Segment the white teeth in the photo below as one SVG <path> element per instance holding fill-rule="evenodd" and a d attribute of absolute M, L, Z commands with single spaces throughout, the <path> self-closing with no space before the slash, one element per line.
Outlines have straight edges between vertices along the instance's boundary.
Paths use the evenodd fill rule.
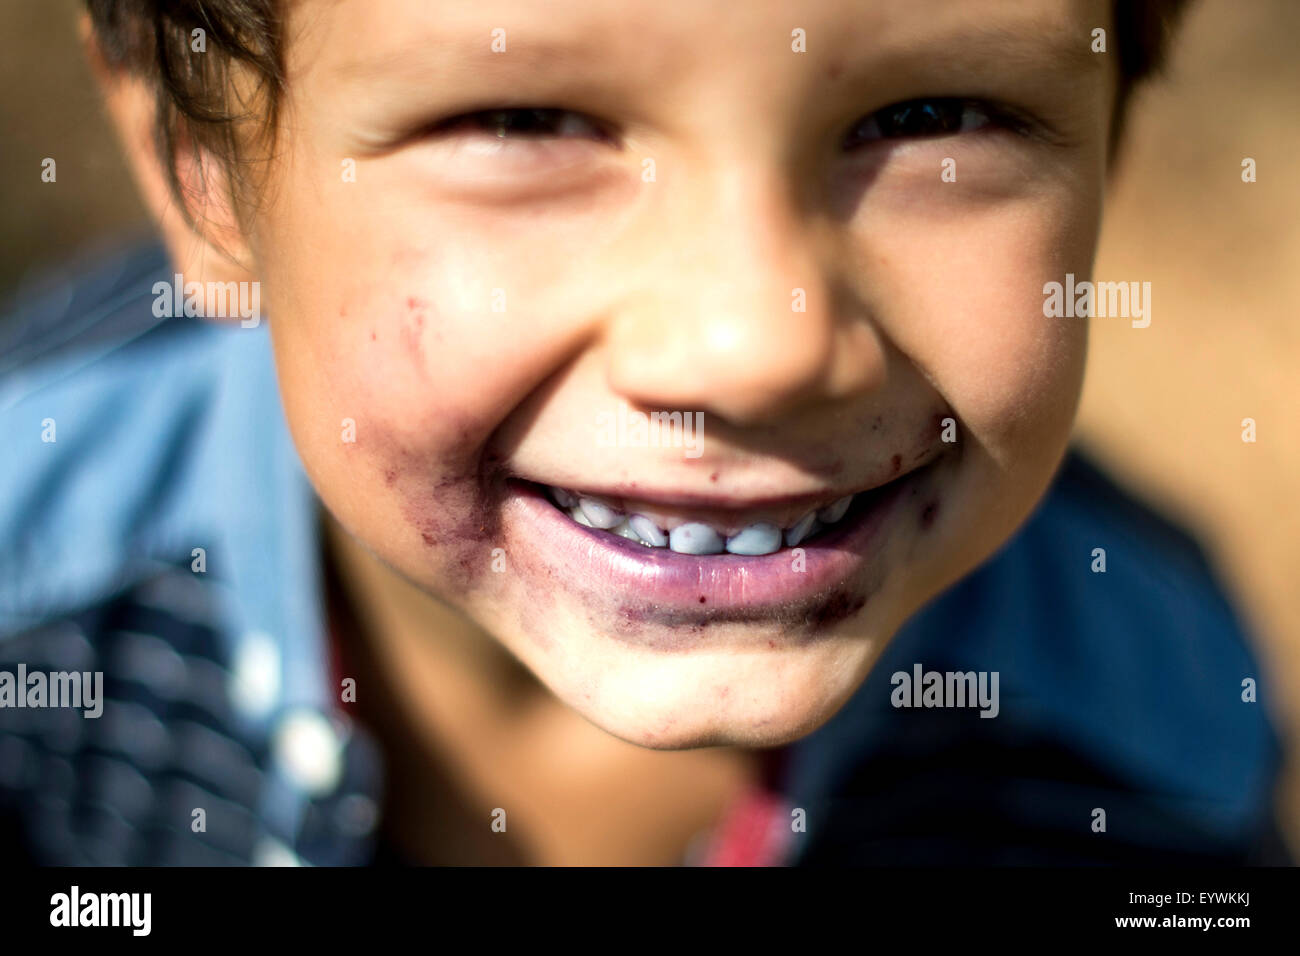
<path fill-rule="evenodd" d="M 826 524 L 832 524 L 837 522 L 844 516 L 852 502 L 853 496 L 849 494 L 817 512 L 817 519 Z"/>
<path fill-rule="evenodd" d="M 612 533 L 636 542 L 641 543 L 641 539 L 635 531 L 630 526 L 629 521 L 625 520 L 613 528 L 609 529 Z"/>
<path fill-rule="evenodd" d="M 642 515 L 633 515 L 628 520 L 629 525 L 643 542 L 654 547 L 666 547 L 668 543 L 668 536 L 650 519 Z"/>
<path fill-rule="evenodd" d="M 620 524 L 624 519 L 623 515 L 602 502 L 587 498 L 579 498 L 579 507 L 590 523 L 592 527 L 603 529 L 610 529 Z"/>
<path fill-rule="evenodd" d="M 724 540 L 714 529 L 703 523 L 693 522 L 678 526 L 669 534 L 669 546 L 672 551 L 685 554 L 700 555 L 721 553 L 724 549 Z"/>
<path fill-rule="evenodd" d="M 794 547 L 811 533 L 817 522 L 816 512 L 810 512 L 805 515 L 793 526 L 785 532 L 785 543 L 787 547 Z"/>
<path fill-rule="evenodd" d="M 759 522 L 746 527 L 742 531 L 726 540 L 726 551 L 739 555 L 764 555 L 772 553 L 780 549 L 782 544 L 782 530 L 771 523 Z"/>
<path fill-rule="evenodd" d="M 855 499 L 853 495 L 846 496 L 821 509 L 809 512 L 784 531 L 770 522 L 757 522 L 726 538 L 709 525 L 699 522 L 686 523 L 667 533 L 648 517 L 640 514 L 627 515 L 594 498 L 583 497 L 562 488 L 547 486 L 551 497 L 574 521 L 585 527 L 604 530 L 649 547 L 666 547 L 683 554 L 706 555 L 727 552 L 740 555 L 767 555 L 786 547 L 794 547 L 820 531 L 826 526 L 841 521 Z"/>

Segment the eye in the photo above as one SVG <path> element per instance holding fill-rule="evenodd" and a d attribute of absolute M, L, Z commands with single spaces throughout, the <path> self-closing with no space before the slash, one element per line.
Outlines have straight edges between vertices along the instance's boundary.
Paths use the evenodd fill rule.
<path fill-rule="evenodd" d="M 466 132 L 483 134 L 503 140 L 520 139 L 530 140 L 580 138 L 604 140 L 609 138 L 595 121 L 577 112 L 555 108 L 534 108 L 528 107 L 485 110 L 456 116 L 439 124 L 433 129 L 434 133 Z"/>
<path fill-rule="evenodd" d="M 858 121 L 846 134 L 842 146 L 847 150 L 878 140 L 913 138 L 935 138 L 997 125 L 1018 128 L 1018 124 L 1005 112 L 989 103 L 958 98 L 924 98 L 906 101 L 888 106 Z"/>
<path fill-rule="evenodd" d="M 459 113 L 427 125 L 404 141 L 416 146 L 440 186 L 460 196 L 503 201 L 553 197 L 606 183 L 619 147 L 618 130 L 588 115 L 569 109 L 541 107 L 497 107 Z"/>

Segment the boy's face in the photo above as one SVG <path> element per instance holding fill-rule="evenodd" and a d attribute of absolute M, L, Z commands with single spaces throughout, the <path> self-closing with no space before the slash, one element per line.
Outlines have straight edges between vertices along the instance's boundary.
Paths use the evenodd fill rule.
<path fill-rule="evenodd" d="M 567 704 L 617 736 L 651 747 L 779 744 L 811 731 L 843 705 L 904 619 L 1001 545 L 1043 492 L 1064 450 L 1082 380 L 1087 320 L 1044 318 L 1043 283 L 1089 273 L 1097 231 L 1114 76 L 1110 55 L 1090 52 L 1092 29 L 1110 26 L 1104 3 L 919 0 L 498 2 L 307 2 L 292 5 L 288 23 L 288 92 L 268 191 L 247 230 L 271 325 L 285 406 L 300 454 L 324 502 L 345 527 L 392 567 L 488 629 Z M 686 554 L 581 526 L 538 492 L 547 485 L 596 496 L 667 531 L 694 520 L 727 535 L 763 521 L 787 530 L 809 511 L 871 488 L 836 525 L 768 555 Z M 635 412 L 676 412 L 703 430 L 637 431 Z M 759 527 L 735 546 L 772 547 L 772 531 Z"/>

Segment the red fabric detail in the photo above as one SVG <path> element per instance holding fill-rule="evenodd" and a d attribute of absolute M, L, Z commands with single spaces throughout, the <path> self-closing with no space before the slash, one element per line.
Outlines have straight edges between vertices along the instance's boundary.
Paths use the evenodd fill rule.
<path fill-rule="evenodd" d="M 704 866 L 744 867 L 757 866 L 778 866 L 782 864 L 789 834 L 789 810 L 780 794 L 760 787 L 746 792 L 732 806 L 716 830 L 703 862 Z"/>

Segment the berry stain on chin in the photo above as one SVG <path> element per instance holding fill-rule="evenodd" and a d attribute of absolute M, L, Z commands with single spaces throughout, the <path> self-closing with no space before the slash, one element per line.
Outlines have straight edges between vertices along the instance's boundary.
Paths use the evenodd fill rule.
<path fill-rule="evenodd" d="M 592 624 L 624 643 L 652 651 L 680 652 L 702 649 L 699 637 L 713 627 L 721 625 L 747 625 L 760 620 L 765 625 L 777 625 L 783 630 L 785 643 L 792 647 L 807 644 L 829 636 L 830 629 L 862 611 L 883 583 L 883 577 L 879 574 L 862 584 L 847 585 L 806 600 L 766 609 L 760 613 L 745 607 L 726 609 L 705 606 L 696 611 L 675 611 L 654 605 L 623 603 L 615 615 L 615 627 L 611 633 L 607 621 L 592 620 Z M 768 639 L 768 648 L 777 648 L 777 641 Z M 714 650 L 723 645 L 715 643 L 707 646 Z"/>

